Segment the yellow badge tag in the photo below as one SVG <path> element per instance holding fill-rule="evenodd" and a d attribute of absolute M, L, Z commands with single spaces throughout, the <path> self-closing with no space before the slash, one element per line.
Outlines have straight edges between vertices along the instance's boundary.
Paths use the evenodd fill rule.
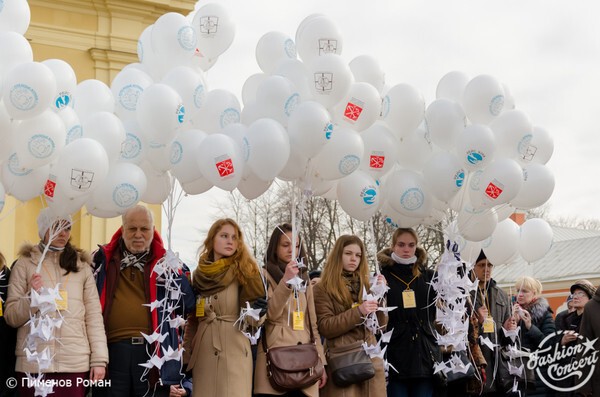
<path fill-rule="evenodd" d="M 402 292 L 403 303 L 403 307 L 406 309 L 407 308 L 416 308 L 416 299 L 414 291 L 408 289 Z"/>
<path fill-rule="evenodd" d="M 353 302 L 352 308 L 356 308 L 356 307 L 360 306 L 360 304 L 356 302 L 354 304 Z"/>
<path fill-rule="evenodd" d="M 59 290 L 59 294 L 62 299 L 56 299 L 55 301 L 57 308 L 58 311 L 68 310 L 68 294 L 66 290 Z"/>
<path fill-rule="evenodd" d="M 294 311 L 293 314 L 293 330 L 304 330 L 304 312 L 300 311 Z"/>
<path fill-rule="evenodd" d="M 493 333 L 494 331 L 494 322 L 492 317 L 488 316 L 485 320 L 483 324 L 483 332 L 486 333 Z"/>
<path fill-rule="evenodd" d="M 3 302 L 0 298 L 0 317 L 3 317 L 3 311 L 2 304 Z"/>
<path fill-rule="evenodd" d="M 196 307 L 196 317 L 201 317 L 205 316 L 205 298 L 198 297 Z"/>

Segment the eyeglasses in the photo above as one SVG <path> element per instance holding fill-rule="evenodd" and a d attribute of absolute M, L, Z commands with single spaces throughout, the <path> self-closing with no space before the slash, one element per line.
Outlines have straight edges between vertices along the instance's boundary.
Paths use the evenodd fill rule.
<path fill-rule="evenodd" d="M 580 298 L 588 295 L 585 292 L 581 291 L 577 291 L 572 294 L 573 297 L 577 297 Z"/>

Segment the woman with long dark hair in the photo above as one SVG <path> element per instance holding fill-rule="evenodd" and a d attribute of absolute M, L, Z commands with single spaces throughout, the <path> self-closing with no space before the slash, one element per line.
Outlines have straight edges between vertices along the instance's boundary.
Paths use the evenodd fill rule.
<path fill-rule="evenodd" d="M 307 272 L 308 263 L 303 246 L 298 238 L 294 242 L 291 224 L 283 224 L 276 227 L 273 231 L 270 238 L 265 259 L 266 276 L 268 288 L 268 308 L 262 336 L 269 349 L 275 347 L 302 344 L 311 342 L 311 333 L 316 344 L 323 363 L 325 362 L 317 326 L 314 303 L 313 292 Z M 273 387 L 268 379 L 266 354 L 262 343 L 259 343 L 256 363 L 254 395 L 276 395 L 317 397 L 319 393 L 319 388 L 325 385 L 327 379 L 324 371 L 321 380 L 303 389 L 284 392 Z M 292 280 L 297 276 L 302 279 L 307 287 L 304 293 L 293 288 L 288 282 Z M 295 317 L 301 313 L 302 318 L 299 322 Z M 306 267 L 299 266 L 302 262 Z M 296 257 L 292 256 L 295 251 Z"/>
<path fill-rule="evenodd" d="M 70 217 L 56 217 L 50 209 L 46 208 L 38 215 L 38 230 L 41 241 L 36 245 L 26 244 L 21 248 L 18 259 L 12 268 L 5 316 L 8 324 L 17 328 L 16 369 L 20 396 L 34 396 L 34 387 L 27 382 L 27 374 L 35 375 L 43 372 L 43 382 L 56 381 L 53 396 L 85 396 L 86 380 L 100 381 L 104 378 L 108 357 L 107 344 L 97 289 L 90 266 L 91 258 L 86 252 L 75 247 L 70 243 L 71 223 Z M 31 336 L 30 315 L 37 312 L 37 308 L 31 306 L 32 300 L 27 297 L 30 291 L 32 295 L 57 288 L 62 299 L 56 301 L 56 310 L 49 312 L 47 316 L 55 320 L 62 320 L 59 329 L 54 331 L 54 336 L 45 340 Z M 41 356 L 47 347 L 50 360 L 42 365 L 42 361 L 28 358 L 33 352 Z"/>

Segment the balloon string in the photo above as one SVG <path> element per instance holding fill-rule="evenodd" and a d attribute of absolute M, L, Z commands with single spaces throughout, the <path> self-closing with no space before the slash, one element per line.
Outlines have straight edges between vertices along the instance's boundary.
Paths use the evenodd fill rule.
<path fill-rule="evenodd" d="M 367 221 L 368 225 L 368 228 L 370 236 L 370 244 L 369 244 L 371 252 L 372 252 L 374 260 L 374 266 L 376 275 L 380 275 L 380 269 L 378 265 L 377 264 L 377 251 L 373 221 L 373 217 L 372 217 Z"/>
<path fill-rule="evenodd" d="M 0 218 L 0 222 L 1 222 L 8 217 L 20 207 L 25 205 L 25 202 L 19 201 L 19 203 L 17 204 L 1 217 Z"/>
<path fill-rule="evenodd" d="M 167 219 L 167 240 L 168 250 L 172 252 L 172 230 L 176 211 L 183 198 L 183 191 L 178 184 L 174 178 L 172 178 L 171 183 L 171 188 L 166 203 L 163 203 L 162 208 L 165 215 Z"/>

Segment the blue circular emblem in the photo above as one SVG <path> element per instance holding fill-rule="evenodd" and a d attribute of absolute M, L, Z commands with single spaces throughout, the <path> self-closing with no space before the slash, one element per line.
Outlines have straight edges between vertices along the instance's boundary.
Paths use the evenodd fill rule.
<path fill-rule="evenodd" d="M 131 160 L 136 158 L 140 156 L 142 149 L 142 144 L 140 139 L 135 135 L 130 133 L 126 133 L 126 138 L 121 147 L 121 158 L 127 160 Z"/>
<path fill-rule="evenodd" d="M 118 207 L 123 208 L 127 208 L 133 206 L 139 199 L 139 193 L 136 188 L 132 185 L 128 183 L 122 183 L 115 188 L 112 195 L 113 201 Z"/>
<path fill-rule="evenodd" d="M 332 123 L 327 123 L 324 128 L 325 136 L 325 137 L 328 141 L 330 139 L 333 132 L 334 126 Z"/>
<path fill-rule="evenodd" d="M 33 169 L 29 169 L 21 167 L 19 163 L 19 160 L 16 153 L 14 153 L 9 157 L 8 164 L 8 170 L 14 175 L 19 176 L 23 176 L 27 175 L 33 171 Z"/>
<path fill-rule="evenodd" d="M 71 127 L 67 133 L 66 140 L 66 144 L 68 144 L 77 139 L 81 138 L 82 136 L 82 128 L 80 124 L 77 124 L 72 127 Z"/>
<path fill-rule="evenodd" d="M 28 143 L 28 150 L 31 155 L 36 158 L 40 159 L 44 159 L 48 157 L 53 153 L 55 148 L 55 144 L 53 140 L 49 136 L 41 134 L 37 134 L 32 136 Z"/>
<path fill-rule="evenodd" d="M 194 29 L 190 26 L 185 26 L 180 28 L 177 34 L 177 38 L 180 45 L 184 50 L 190 51 L 194 51 L 196 47 L 197 42 L 197 38 Z"/>
<path fill-rule="evenodd" d="M 342 175 L 348 175 L 355 171 L 359 167 L 360 163 L 360 157 L 353 155 L 346 155 L 340 160 L 338 168 Z"/>
<path fill-rule="evenodd" d="M 55 99 L 54 103 L 56 108 L 60 110 L 70 105 L 71 101 L 71 95 L 68 91 L 63 91 L 58 94 L 55 98 Z"/>
<path fill-rule="evenodd" d="M 424 194 L 420 189 L 416 188 L 410 188 L 403 193 L 400 199 L 400 203 L 403 208 L 409 211 L 415 211 L 422 207 L 424 200 Z"/>
<path fill-rule="evenodd" d="M 137 45 L 137 51 L 140 63 L 142 63 L 144 58 L 144 52 L 143 45 L 141 41 L 142 40 L 138 40 Z"/>
<path fill-rule="evenodd" d="M 380 115 L 384 118 L 385 118 L 388 116 L 390 109 L 390 100 L 389 95 L 387 95 L 382 99 Z"/>
<path fill-rule="evenodd" d="M 118 98 L 119 104 L 125 109 L 129 111 L 134 111 L 137 109 L 137 105 L 140 95 L 143 93 L 144 89 L 140 86 L 136 84 L 130 84 L 125 86 L 119 91 Z"/>
<path fill-rule="evenodd" d="M 185 108 L 182 103 L 178 107 L 176 114 L 177 114 L 177 119 L 180 124 L 184 122 L 185 114 Z"/>
<path fill-rule="evenodd" d="M 237 109 L 233 108 L 226 108 L 222 113 L 220 117 L 220 123 L 221 129 L 230 124 L 237 123 L 241 122 L 240 121 L 240 113 Z"/>
<path fill-rule="evenodd" d="M 193 98 L 195 107 L 198 108 L 202 107 L 204 103 L 206 95 L 205 94 L 205 88 L 203 84 L 199 84 L 194 91 Z"/>
<path fill-rule="evenodd" d="M 456 187 L 460 188 L 461 187 L 463 186 L 465 179 L 465 173 L 463 169 L 462 169 L 458 171 L 454 178 Z"/>
<path fill-rule="evenodd" d="M 521 140 L 518 144 L 518 152 L 522 159 L 527 153 L 527 151 L 531 143 L 533 136 L 532 134 L 528 134 L 524 136 L 523 136 Z"/>
<path fill-rule="evenodd" d="M 467 162 L 474 165 L 482 161 L 483 161 L 484 157 L 480 152 L 474 151 L 469 151 L 466 158 L 467 160 Z"/>
<path fill-rule="evenodd" d="M 293 41 L 294 40 L 292 40 L 288 38 L 284 43 L 284 50 L 286 54 L 288 57 L 293 59 L 297 58 L 297 54 L 296 47 Z"/>
<path fill-rule="evenodd" d="M 368 187 L 367 189 L 362 192 L 362 194 L 363 202 L 368 205 L 372 205 L 375 203 L 375 199 L 377 195 L 377 191 L 376 189 L 372 187 Z"/>
<path fill-rule="evenodd" d="M 27 111 L 33 109 L 37 105 L 39 100 L 37 92 L 26 84 L 15 84 L 10 90 L 10 100 L 13 106 L 18 109 L 22 111 Z"/>
<path fill-rule="evenodd" d="M 170 163 L 173 165 L 177 164 L 182 160 L 183 154 L 183 149 L 181 143 L 175 140 L 172 144 L 171 148 Z"/>
<path fill-rule="evenodd" d="M 504 105 L 504 95 L 495 95 L 491 100 L 489 106 L 489 111 L 493 116 L 497 116 L 500 114 L 503 109 Z"/>
<path fill-rule="evenodd" d="M 291 113 L 295 110 L 298 105 L 300 101 L 300 95 L 297 93 L 293 93 L 286 101 L 284 108 L 285 110 L 285 115 L 289 117 Z"/>

